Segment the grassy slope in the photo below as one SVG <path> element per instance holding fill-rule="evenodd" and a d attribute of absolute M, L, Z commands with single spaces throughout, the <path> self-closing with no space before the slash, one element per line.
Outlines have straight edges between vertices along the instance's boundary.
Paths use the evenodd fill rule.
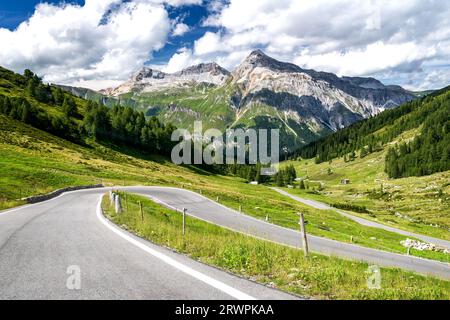
<path fill-rule="evenodd" d="M 2 95 L 14 98 L 20 98 L 24 97 L 31 103 L 35 106 L 44 109 L 48 114 L 53 116 L 57 115 L 62 116 L 63 114 L 61 106 L 50 106 L 44 103 L 38 101 L 27 93 L 25 89 L 26 85 L 20 86 L 14 83 L 11 79 L 22 79 L 22 76 L 16 74 L 4 68 L 0 67 L 0 95 Z M 74 100 L 77 106 L 78 111 L 80 114 L 84 114 L 85 106 L 86 104 L 84 100 L 72 95 L 68 93 L 65 93 L 66 96 L 70 95 Z M 79 119 L 73 119 L 78 122 L 79 122 Z"/>
<path fill-rule="evenodd" d="M 114 146 L 104 146 L 89 140 L 86 146 L 79 146 L 30 127 L 0 115 L 0 195 L 0 209 L 22 204 L 18 198 L 48 192 L 55 189 L 71 185 L 95 184 L 101 182 L 111 185 L 163 185 L 183 187 L 202 193 L 212 199 L 220 198 L 220 202 L 237 210 L 241 204 L 245 213 L 263 219 L 267 217 L 271 222 L 294 229 L 298 228 L 298 212 L 304 212 L 308 221 L 308 231 L 312 234 L 346 242 L 353 236 L 353 242 L 361 245 L 401 253 L 405 251 L 399 242 L 405 237 L 390 232 L 364 227 L 331 211 L 316 210 L 295 202 L 287 197 L 280 195 L 264 186 L 252 186 L 237 178 L 212 175 L 198 170 L 177 166 L 163 159 L 135 154 L 130 150 L 129 155 L 123 154 L 128 150 L 120 149 L 116 151 Z M 419 253 L 425 257 L 448 261 L 448 256 L 430 252 Z"/>
<path fill-rule="evenodd" d="M 372 214 L 358 214 L 364 217 L 390 225 L 411 231 L 450 240 L 450 171 L 422 177 L 413 177 L 394 180 L 388 178 L 384 171 L 384 161 L 386 150 L 372 154 L 362 159 L 358 157 L 355 161 L 345 162 L 341 159 L 336 159 L 329 163 L 314 164 L 314 160 L 293 161 L 285 163 L 294 165 L 299 177 L 309 177 L 310 190 L 293 189 L 289 191 L 295 194 L 329 203 L 348 203 L 366 206 Z M 401 139 L 408 140 L 418 131 L 414 130 L 404 133 Z M 340 185 L 340 179 L 350 179 L 351 185 Z M 322 191 L 317 191 L 320 181 L 325 185 Z M 311 188 L 315 187 L 316 191 L 312 192 Z M 329 167 L 332 173 L 329 175 Z"/>
<path fill-rule="evenodd" d="M 366 286 L 368 264 L 352 262 L 316 255 L 305 258 L 301 251 L 248 237 L 207 223 L 188 216 L 186 234 L 184 238 L 181 231 L 182 220 L 180 214 L 160 206 L 144 197 L 126 194 L 126 206 L 123 200 L 124 212 L 119 215 L 115 214 L 107 196 L 103 201 L 103 207 L 108 218 L 117 224 L 155 243 L 174 249 L 195 259 L 273 287 L 304 296 L 331 299 L 450 299 L 450 282 L 437 280 L 390 268 L 381 268 L 382 281 L 380 290 L 371 290 Z M 142 222 L 137 201 L 143 202 L 144 218 Z M 124 193 L 121 199 L 125 199 Z"/>
<path fill-rule="evenodd" d="M 214 128 L 221 130 L 225 130 L 235 119 L 235 112 L 229 104 L 230 89 L 228 86 L 222 87 L 214 87 L 201 84 L 189 88 L 169 89 L 156 92 L 139 94 L 129 93 L 125 94 L 120 97 L 124 104 L 131 100 L 135 101 L 139 107 L 147 111 L 149 107 L 151 113 L 156 115 L 165 122 L 170 122 L 179 127 L 185 128 L 187 124 L 192 124 L 186 128 L 191 130 L 194 120 L 203 120 L 205 129 Z M 173 107 L 170 110 L 169 106 Z"/>

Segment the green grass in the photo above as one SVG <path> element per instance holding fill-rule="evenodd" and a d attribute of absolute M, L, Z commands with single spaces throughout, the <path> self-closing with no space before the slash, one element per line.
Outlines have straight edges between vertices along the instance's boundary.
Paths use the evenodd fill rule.
<path fill-rule="evenodd" d="M 124 210 L 122 214 L 115 214 L 107 196 L 103 200 L 103 206 L 106 216 L 116 224 L 154 243 L 171 248 L 192 258 L 259 282 L 285 291 L 303 296 L 325 299 L 415 299 L 446 300 L 450 299 L 450 282 L 422 276 L 392 268 L 381 268 L 382 280 L 380 290 L 372 290 L 367 287 L 367 264 L 314 254 L 307 258 L 304 257 L 302 251 L 253 238 L 215 226 L 192 217 L 187 217 L 186 236 L 182 235 L 182 221 L 181 214 L 161 206 L 144 197 L 131 194 L 121 193 L 123 204 Z M 144 210 L 144 219 L 142 222 L 139 210 L 138 201 L 142 202 Z"/>
<path fill-rule="evenodd" d="M 212 177 L 200 177 L 196 184 L 188 184 L 184 187 L 203 194 L 213 200 L 219 198 L 219 202 L 233 209 L 238 210 L 240 205 L 244 213 L 263 220 L 268 218 L 269 222 L 292 229 L 298 229 L 298 212 L 304 213 L 307 221 L 308 233 L 318 236 L 386 251 L 404 254 L 407 250 L 399 243 L 407 238 L 403 235 L 376 228 L 363 226 L 352 220 L 342 216 L 333 210 L 319 210 L 297 202 L 262 185 L 257 186 L 251 185 L 232 177 L 216 176 Z M 411 254 L 420 257 L 442 261 L 450 263 L 450 255 L 440 252 L 411 250 Z"/>
<path fill-rule="evenodd" d="M 341 159 L 336 159 L 329 163 L 315 164 L 313 160 L 290 161 L 285 164 L 294 164 L 298 176 L 307 178 L 308 190 L 293 189 L 288 191 L 300 196 L 328 203 L 345 203 L 366 207 L 371 213 L 365 214 L 351 212 L 353 214 L 385 224 L 409 231 L 444 239 L 450 240 L 450 172 L 445 172 L 423 177 L 413 177 L 393 180 L 388 178 L 384 171 L 384 164 L 385 150 L 371 154 L 362 159 L 358 157 L 355 161 L 345 162 Z M 350 180 L 350 185 L 341 185 L 340 180 L 345 178 Z M 320 182 L 324 186 L 319 190 Z M 328 169 L 332 170 L 330 175 Z"/>
<path fill-rule="evenodd" d="M 405 240 L 404 236 L 374 228 L 364 227 L 332 211 L 323 211 L 314 209 L 296 202 L 263 186 L 253 186 L 238 178 L 215 175 L 199 170 L 174 165 L 169 161 L 148 155 L 136 154 L 131 150 L 109 146 L 104 146 L 92 141 L 86 141 L 86 146 L 77 145 L 22 124 L 22 123 L 0 116 L 0 195 L 0 210 L 22 204 L 18 199 L 28 196 L 46 193 L 62 187 L 103 183 L 107 185 L 158 185 L 184 187 L 203 194 L 215 200 L 218 195 L 221 203 L 237 210 L 241 204 L 244 213 L 262 219 L 268 218 L 270 222 L 294 229 L 298 228 L 298 212 L 303 212 L 308 222 L 308 230 L 311 234 L 350 243 L 352 236 L 355 244 L 398 253 L 405 253 L 405 249 L 401 246 L 400 241 Z M 431 252 L 412 252 L 417 256 L 444 261 L 448 261 L 448 255 Z"/>

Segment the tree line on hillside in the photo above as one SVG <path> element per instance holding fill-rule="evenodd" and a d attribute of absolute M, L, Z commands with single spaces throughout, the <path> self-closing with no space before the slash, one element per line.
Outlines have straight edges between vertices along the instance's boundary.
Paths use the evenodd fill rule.
<path fill-rule="evenodd" d="M 258 162 L 257 164 L 244 164 L 202 165 L 195 165 L 195 166 L 216 174 L 228 175 L 242 178 L 249 182 L 258 182 L 258 184 L 271 183 L 281 187 L 294 184 L 295 180 L 297 177 L 296 171 L 293 165 L 290 165 L 284 168 L 280 168 L 276 174 L 271 176 L 261 174 L 261 169 L 269 167 Z"/>
<path fill-rule="evenodd" d="M 14 119 L 25 123 L 42 130 L 53 134 L 72 141 L 77 141 L 79 134 L 77 126 L 68 116 L 60 115 L 51 115 L 42 108 L 36 105 L 31 101 L 24 97 L 9 97 L 0 94 L 0 113 L 10 117 Z"/>
<path fill-rule="evenodd" d="M 329 161 L 342 156 L 345 162 L 355 160 L 358 155 L 362 158 L 374 152 L 382 150 L 385 146 L 406 131 L 424 126 L 420 136 L 413 142 L 401 145 L 388 151 L 386 158 L 386 172 L 392 177 L 401 177 L 413 175 L 417 176 L 430 174 L 439 171 L 448 170 L 447 134 L 448 122 L 448 108 L 450 104 L 450 89 L 446 88 L 434 94 L 407 103 L 397 108 L 388 110 L 374 117 L 364 120 L 308 145 L 294 153 L 290 158 L 297 158 L 314 159 L 317 164 Z"/>
<path fill-rule="evenodd" d="M 377 116 L 361 121 L 308 145 L 295 152 L 290 158 L 301 157 L 307 159 L 316 159 L 316 163 L 322 163 L 339 157 L 350 156 L 352 152 L 363 151 L 363 156 L 381 149 L 386 143 L 390 142 L 400 134 L 406 131 L 420 126 L 430 113 L 437 111 L 440 106 L 432 102 L 437 98 L 434 96 L 428 96 L 418 100 L 411 101 L 393 109 L 387 110 Z"/>
<path fill-rule="evenodd" d="M 96 102 L 80 100 L 85 108 L 84 114 L 80 114 L 77 104 L 73 95 L 53 86 L 43 84 L 41 79 L 29 70 L 25 70 L 24 75 L 21 76 L 0 68 L 0 76 L 20 87 L 24 93 L 21 97 L 0 95 L 0 113 L 45 131 L 75 142 L 82 142 L 85 137 L 92 137 L 98 140 L 117 143 L 142 149 L 148 152 L 156 152 L 165 155 L 169 155 L 174 144 L 171 141 L 171 135 L 175 128 L 171 125 L 165 125 L 155 118 L 146 119 L 143 113 L 128 107 L 116 106 L 109 108 Z M 49 112 L 50 108 L 55 108 L 61 112 Z M 49 108 L 43 108 L 39 103 L 45 104 Z"/>
<path fill-rule="evenodd" d="M 147 120 L 143 112 L 137 111 L 131 108 L 117 105 L 111 108 L 105 106 L 96 102 L 88 101 L 86 108 L 86 113 L 83 122 L 82 127 L 88 135 L 92 136 L 100 140 L 110 140 L 122 144 L 131 145 L 135 147 L 149 151 L 155 151 L 164 155 L 170 155 L 172 149 L 176 142 L 171 142 L 171 134 L 176 128 L 170 124 L 166 125 L 162 124 L 157 118 L 153 117 Z"/>
<path fill-rule="evenodd" d="M 439 110 L 429 115 L 425 121 L 419 135 L 415 137 L 412 141 L 398 144 L 395 147 L 389 148 L 385 161 L 385 170 L 389 177 L 394 178 L 429 175 L 438 172 L 450 170 L 450 94 L 436 99 L 432 103 L 439 106 Z"/>

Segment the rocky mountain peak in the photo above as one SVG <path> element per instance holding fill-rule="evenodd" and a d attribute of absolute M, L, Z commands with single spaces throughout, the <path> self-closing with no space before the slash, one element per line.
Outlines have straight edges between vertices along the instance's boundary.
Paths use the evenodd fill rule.
<path fill-rule="evenodd" d="M 222 75 L 227 76 L 231 73 L 216 63 L 214 62 L 212 63 L 203 63 L 186 68 L 179 72 L 175 73 L 177 75 L 186 75 L 201 74 L 208 73 L 214 76 Z"/>
<path fill-rule="evenodd" d="M 279 61 L 267 55 L 261 50 L 256 50 L 251 52 L 247 58 L 237 67 L 233 73 L 234 80 L 241 79 L 250 73 L 253 69 L 258 68 L 263 68 L 271 70 L 277 72 L 302 72 L 303 70 L 299 67 L 293 64 Z"/>
<path fill-rule="evenodd" d="M 143 68 L 134 74 L 132 76 L 130 80 L 135 82 L 139 82 L 145 79 L 152 79 L 150 78 L 156 79 L 160 79 L 164 78 L 166 74 L 160 71 L 152 69 L 147 67 L 143 67 Z"/>

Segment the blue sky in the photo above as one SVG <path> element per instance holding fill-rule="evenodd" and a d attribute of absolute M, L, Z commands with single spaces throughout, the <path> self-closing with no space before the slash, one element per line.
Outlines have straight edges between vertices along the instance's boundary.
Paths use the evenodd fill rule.
<path fill-rule="evenodd" d="M 29 67 L 50 82 L 83 86 L 98 89 L 119 84 L 145 65 L 171 73 L 197 63 L 213 61 L 232 71 L 252 50 L 257 48 L 278 59 L 294 63 L 304 68 L 332 72 L 342 76 L 373 76 L 388 84 L 398 84 L 410 89 L 418 90 L 439 88 L 450 84 L 450 1 L 430 0 L 333 0 L 276 0 L 77 0 L 67 1 L 43 0 L 0 1 L 0 64 L 17 72 Z"/>
<path fill-rule="evenodd" d="M 182 36 L 170 38 L 164 48 L 154 53 L 151 61 L 145 63 L 160 64 L 164 64 L 175 54 L 180 47 L 191 47 L 195 40 L 200 38 L 208 31 L 216 31 L 218 28 L 202 27 L 201 23 L 208 15 L 206 1 L 201 5 L 193 5 L 178 7 L 169 7 L 168 11 L 170 19 L 175 19 L 182 17 L 185 24 L 189 25 L 192 29 Z M 21 23 L 25 21 L 34 14 L 36 5 L 43 2 L 59 5 L 64 1 L 57 0 L 47 0 L 43 1 L 35 0 L 21 0 L 17 1 L 0 1 L 0 28 L 6 28 L 12 31 Z M 64 2 L 77 4 L 83 6 L 86 2 L 83 0 L 67 0 Z"/>

